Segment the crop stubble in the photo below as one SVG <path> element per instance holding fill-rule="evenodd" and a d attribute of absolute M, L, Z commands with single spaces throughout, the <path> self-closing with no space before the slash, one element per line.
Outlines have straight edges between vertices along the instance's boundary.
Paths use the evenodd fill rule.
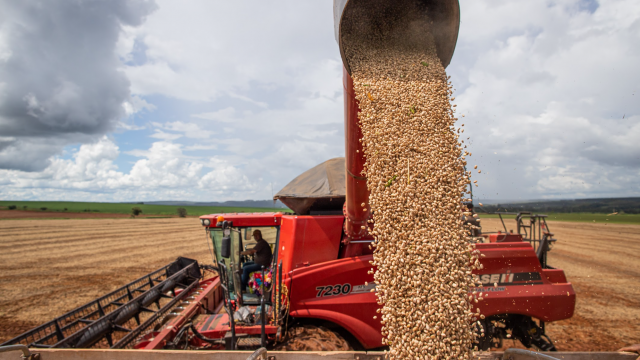
<path fill-rule="evenodd" d="M 193 258 L 211 264 L 204 231 L 196 218 L 181 219 L 122 219 L 52 220 L 0 220 L 0 342 L 84 304 L 164 265 L 180 256 Z"/>
<path fill-rule="evenodd" d="M 193 219 L 113 220 L 98 219 L 94 220 L 0 220 L 0 342 L 4 341 L 100 296 L 161 266 L 181 255 L 195 258 L 206 263 L 211 263 L 202 227 Z M 640 225 L 608 225 L 550 221 L 549 225 L 558 241 L 549 254 L 549 264 L 564 270 L 568 280 L 572 282 L 578 296 L 574 318 L 548 324 L 547 331 L 561 351 L 614 351 L 626 345 L 640 342 L 640 265 L 636 257 L 640 250 Z M 494 231 L 502 228 L 499 219 L 482 219 L 483 231 Z M 114 244 L 107 252 L 92 250 L 104 244 Z M 80 250 L 85 261 L 78 263 L 70 254 L 78 254 Z M 519 347 L 516 341 L 505 341 L 505 347 Z"/>

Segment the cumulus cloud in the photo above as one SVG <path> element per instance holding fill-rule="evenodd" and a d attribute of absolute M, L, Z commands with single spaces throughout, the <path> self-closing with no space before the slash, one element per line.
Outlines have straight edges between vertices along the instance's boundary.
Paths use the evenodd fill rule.
<path fill-rule="evenodd" d="M 172 99 L 184 109 L 198 109 L 160 119 L 149 116 L 144 126 L 121 120 L 116 123 L 119 132 L 149 129 L 145 134 L 155 141 L 149 149 L 125 149 L 124 153 L 140 158 L 128 174 L 121 174 L 117 181 L 111 180 L 112 187 L 102 187 L 95 179 L 87 182 L 96 186 L 95 192 L 114 191 L 121 195 L 127 193 L 122 184 L 145 188 L 148 194 L 155 185 L 158 192 L 170 196 L 192 194 L 177 187 L 168 192 L 168 184 L 190 184 L 194 187 L 210 186 L 231 191 L 242 188 L 249 192 L 237 196 L 241 198 L 264 198 L 269 196 L 271 185 L 282 186 L 299 173 L 329 158 L 342 155 L 342 67 L 333 35 L 331 5 L 288 1 L 276 7 L 265 4 L 217 4 L 201 1 L 187 7 L 160 0 L 158 9 L 141 26 L 121 23 L 119 37 L 110 50 L 116 54 L 123 72 L 131 83 L 132 94 L 123 100 L 124 116 L 162 108 L 162 99 Z M 171 175 L 179 172 L 202 177 L 196 182 L 180 180 Z M 245 13 L 245 21 L 241 23 L 228 17 L 230 13 Z M 165 162 L 155 164 L 152 155 L 163 151 Z M 30 111 L 38 111 L 39 102 L 33 102 Z M 218 200 L 229 197 L 230 193 L 220 193 Z M 38 168 L 45 168 L 48 163 L 45 158 Z M 261 191 L 254 196 L 250 195 L 254 188 Z M 83 142 L 94 142 L 95 138 L 88 137 Z M 234 178 L 231 184 L 224 181 L 229 177 Z M 26 177 L 21 172 L 13 176 Z"/>
<path fill-rule="evenodd" d="M 235 108 L 231 107 L 226 107 L 226 108 L 219 110 L 211 112 L 192 114 L 191 116 L 194 118 L 208 120 L 224 122 L 233 122 L 235 117 L 237 116 Z"/>
<path fill-rule="evenodd" d="M 478 164 L 484 171 L 473 175 L 481 183 L 475 194 L 485 198 L 528 199 L 545 197 L 558 198 L 594 196 L 639 196 L 640 188 L 636 179 L 640 172 L 640 143 L 636 140 L 640 130 L 640 103 L 637 99 L 640 74 L 636 68 L 640 60 L 640 48 L 634 45 L 640 41 L 640 5 L 632 1 L 605 1 L 564 0 L 550 2 L 462 1 L 462 20 L 458 46 L 448 71 L 452 74 L 459 112 L 467 116 L 459 121 L 466 124 L 473 164 Z"/>
<path fill-rule="evenodd" d="M 167 133 L 162 131 L 163 130 L 155 129 L 155 130 L 154 134 L 150 135 L 150 137 L 159 139 L 168 140 L 175 140 L 183 136 L 180 134 Z"/>
<path fill-rule="evenodd" d="M 65 145 L 94 140 L 115 128 L 120 119 L 144 105 L 144 101 L 130 96 L 130 83 L 125 74 L 118 70 L 120 62 L 115 53 L 115 48 L 122 26 L 138 27 L 155 8 L 153 1 L 138 0 L 134 1 L 117 0 L 113 1 L 1 1 L 0 21 L 0 134 L 11 139 L 0 144 L 0 168 L 34 171 L 45 168 L 51 155 L 60 152 Z"/>
<path fill-rule="evenodd" d="M 163 129 L 175 132 L 182 133 L 186 138 L 197 139 L 207 139 L 213 135 L 213 131 L 206 130 L 200 127 L 198 124 L 190 122 L 176 121 L 177 122 L 157 123 L 152 123 L 156 126 Z"/>
<path fill-rule="evenodd" d="M 0 197 L 30 199 L 45 196 L 50 199 L 83 200 L 89 199 L 111 201 L 121 201 L 167 199 L 200 199 L 204 196 L 227 200 L 257 192 L 261 178 L 251 180 L 236 167 L 221 159 L 210 159 L 206 162 L 196 160 L 184 155 L 181 145 L 165 141 L 154 142 L 148 150 L 133 152 L 142 159 L 136 161 L 128 173 L 120 172 L 115 162 L 120 153 L 118 146 L 106 136 L 94 143 L 81 145 L 69 160 L 57 157 L 41 172 L 24 172 L 17 170 L 0 170 Z M 58 193 L 52 193 L 51 189 L 56 189 Z"/>
<path fill-rule="evenodd" d="M 242 167 L 244 171 L 251 179 L 262 178 L 268 183 L 275 183 L 276 191 L 302 172 L 330 158 L 344 156 L 344 142 L 343 103 L 342 94 L 338 93 L 330 97 L 300 97 L 298 103 L 290 108 L 274 109 L 246 113 L 227 108 L 223 111 L 224 117 L 217 113 L 213 116 L 201 116 L 192 120 L 204 127 L 212 128 L 216 133 L 209 141 L 215 143 L 217 156 Z M 264 190 L 262 197 L 267 199 L 270 195 L 270 191 Z M 223 130 L 227 126 L 235 131 L 228 133 Z M 222 125 L 223 132 L 216 130 Z"/>
<path fill-rule="evenodd" d="M 144 62 L 127 66 L 125 70 L 137 94 L 160 94 L 174 98 L 193 101 L 211 101 L 225 95 L 262 108 L 269 107 L 265 96 L 269 91 L 281 86 L 299 88 L 309 92 L 341 92 L 339 52 L 333 36 L 332 13 L 331 4 L 322 2 L 305 2 L 290 0 L 280 2 L 276 5 L 263 2 L 214 2 L 203 0 L 192 1 L 188 7 L 178 2 L 159 0 L 159 11 L 149 18 L 145 25 L 134 30 L 130 37 L 145 45 Z M 136 44 L 135 40 L 128 40 L 128 51 L 124 43 L 122 50 L 130 53 Z M 322 74 L 312 79 L 307 74 Z M 337 64 L 337 80 L 334 68 Z"/>
<path fill-rule="evenodd" d="M 159 0 L 155 13 L 151 2 L 118 2 L 44 3 L 42 13 L 29 2 L 7 2 L 0 27 L 0 167 L 42 172 L 0 171 L 2 196 L 53 198 L 62 194 L 93 200 L 195 199 L 268 198 L 272 184 L 276 191 L 301 172 L 329 158 L 344 155 L 342 67 L 333 32 L 331 3 L 288 0 L 274 4 L 237 2 L 217 3 L 198 0 L 186 6 L 178 2 Z M 638 97 L 640 50 L 640 5 L 630 0 L 569 0 L 547 1 L 461 0 L 462 21 L 456 51 L 448 71 L 452 77 L 460 118 L 466 130 L 462 138 L 473 153 L 469 165 L 478 164 L 483 171 L 473 177 L 479 180 L 476 197 L 498 199 L 528 199 L 545 197 L 640 196 L 640 141 L 640 103 Z M 140 148 L 119 149 L 113 138 L 102 138 L 113 130 L 149 137 L 132 141 L 128 134 L 119 145 L 148 144 Z M 73 143 L 85 143 L 71 158 L 46 158 Z M 120 152 L 137 157 L 130 171 L 123 172 Z M 95 15 L 99 8 L 106 18 Z"/>

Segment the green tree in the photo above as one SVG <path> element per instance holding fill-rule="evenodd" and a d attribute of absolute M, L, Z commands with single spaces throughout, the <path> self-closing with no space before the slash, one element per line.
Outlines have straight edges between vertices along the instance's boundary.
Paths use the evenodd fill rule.
<path fill-rule="evenodd" d="M 141 208 L 139 207 L 133 207 L 132 210 L 132 214 L 133 216 L 137 216 L 141 214 L 143 212 Z"/>
<path fill-rule="evenodd" d="M 177 208 L 177 213 L 179 217 L 183 217 L 183 218 L 187 216 L 187 210 L 185 208 L 179 207 L 181 208 Z"/>
<path fill-rule="evenodd" d="M 9 210 L 13 210 L 17 208 L 17 206 L 15 205 L 9 205 L 8 208 Z"/>

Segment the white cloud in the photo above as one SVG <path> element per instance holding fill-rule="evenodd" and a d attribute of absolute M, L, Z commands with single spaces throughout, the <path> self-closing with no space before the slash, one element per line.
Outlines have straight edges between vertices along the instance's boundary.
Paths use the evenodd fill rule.
<path fill-rule="evenodd" d="M 46 87 L 44 94 L 39 87 L 25 87 L 17 100 L 30 122 L 38 119 L 40 126 L 27 126 L 29 133 L 0 131 L 0 167 L 37 171 L 30 174 L 18 171 L 0 171 L 1 195 L 31 198 L 69 195 L 76 199 L 196 199 L 268 198 L 270 183 L 277 189 L 305 170 L 329 158 L 343 155 L 342 65 L 333 35 L 331 3 L 286 0 L 277 4 L 233 2 L 217 3 L 198 0 L 188 5 L 163 0 L 145 23 L 119 26 L 115 36 L 101 48 L 109 56 L 91 57 L 121 92 L 97 91 L 97 102 L 86 101 L 94 77 L 62 77 Z M 549 197 L 640 196 L 640 124 L 640 73 L 636 68 L 640 60 L 640 4 L 630 0 L 569 0 L 551 1 L 461 0 L 461 29 L 454 59 L 447 70 L 452 76 L 459 112 L 465 114 L 465 143 L 474 154 L 469 163 L 480 165 L 483 174 L 473 174 L 480 184 L 474 193 L 482 198 L 515 199 Z M 148 149 L 126 149 L 125 153 L 139 158 L 127 174 L 117 169 L 119 150 L 112 140 L 101 137 L 116 128 L 119 132 L 148 129 L 134 134 L 156 140 Z M 0 67 L 25 56 L 7 43 L 7 32 L 0 31 Z M 84 143 L 70 160 L 47 155 L 61 153 L 69 144 Z M 16 86 L 4 79 L 0 86 L 0 103 Z M 105 105 L 108 111 L 100 118 L 88 116 Z M 62 69 L 72 74 L 78 73 L 74 63 Z M 35 37 L 30 46 L 37 49 L 42 39 Z M 60 47 L 63 59 L 69 55 Z"/>
<path fill-rule="evenodd" d="M 42 172 L 25 172 L 14 170 L 0 170 L 0 182 L 3 186 L 0 190 L 0 197 L 7 199 L 28 199 L 45 197 L 48 199 L 122 201 L 161 199 L 192 200 L 213 199 L 228 200 L 256 192 L 262 179 L 249 180 L 239 169 L 221 159 L 208 159 L 207 163 L 191 159 L 183 154 L 181 145 L 163 141 L 153 143 L 149 149 L 136 153 L 143 158 L 135 162 L 129 173 L 120 172 L 114 163 L 120 152 L 118 147 L 109 139 L 105 137 L 95 143 L 82 145 L 73 154 L 71 159 L 54 158 L 49 166 Z"/>
<path fill-rule="evenodd" d="M 246 93 L 254 86 L 266 90 L 274 86 L 300 86 L 310 91 L 328 86 L 339 91 L 340 84 L 330 84 L 332 77 L 320 76 L 315 83 L 299 83 L 301 74 L 316 72 L 326 64 L 327 58 L 338 59 L 337 46 L 333 40 L 332 9 L 330 4 L 319 2 L 304 2 L 289 0 L 278 4 L 233 2 L 225 3 L 198 0 L 187 6 L 171 1 L 159 1 L 159 10 L 150 17 L 143 27 L 135 29 L 136 34 L 129 36 L 144 40 L 146 47 L 146 63 L 125 68 L 135 94 L 161 94 L 175 98 L 193 101 L 212 101 L 225 94 L 264 108 L 268 106 L 267 102 Z M 236 14 L 242 14 L 242 21 L 237 20 Z"/>
<path fill-rule="evenodd" d="M 154 134 L 150 135 L 150 137 L 165 140 L 175 140 L 182 137 L 184 135 L 179 134 L 175 134 L 163 132 L 162 130 L 156 129 L 155 130 Z"/>
<path fill-rule="evenodd" d="M 228 95 L 232 98 L 239 99 L 244 101 L 258 106 L 262 108 L 268 108 L 268 104 L 265 102 L 256 101 L 246 96 L 240 95 L 236 93 L 232 92 L 228 92 Z"/>
<path fill-rule="evenodd" d="M 45 1 L 0 1 L 0 32 L 0 134 L 15 137 L 15 142 L 0 144 L 0 168 L 39 171 L 46 167 L 52 154 L 60 154 L 65 146 L 80 142 L 92 142 L 115 129 L 120 120 L 137 106 L 135 99 L 130 97 L 129 82 L 124 73 L 118 70 L 119 62 L 114 53 L 122 25 L 132 28 L 141 24 L 146 16 L 154 11 L 155 3 L 146 0 L 116 1 L 101 0 L 90 2 Z"/>
<path fill-rule="evenodd" d="M 118 123 L 117 128 L 118 129 L 120 129 L 128 131 L 132 131 L 143 130 L 147 128 L 144 126 L 139 126 L 132 123 L 127 123 L 122 121 Z"/>
<path fill-rule="evenodd" d="M 254 179 L 252 181 L 238 169 L 220 160 L 215 159 L 208 164 L 214 167 L 216 171 L 211 171 L 204 175 L 198 182 L 199 189 L 215 189 L 216 191 L 227 192 L 244 191 L 242 190 L 250 189 L 254 192 L 257 188 L 257 184 L 261 182 L 261 178 Z"/>
<path fill-rule="evenodd" d="M 342 154 L 342 68 L 333 35 L 331 5 L 290 1 L 275 6 L 264 4 L 217 4 L 201 1 L 188 8 L 171 2 L 163 2 L 141 27 L 123 26 L 113 51 L 121 61 L 120 68 L 131 83 L 131 94 L 121 106 L 130 121 L 119 120 L 118 131 L 141 130 L 145 127 L 133 124 L 133 116 L 148 118 L 146 127 L 154 130 L 148 137 L 159 140 L 148 149 L 127 149 L 124 153 L 140 158 L 128 174 L 123 174 L 111 189 L 121 195 L 131 192 L 117 184 L 128 184 L 156 186 L 160 189 L 167 184 L 179 181 L 171 175 L 180 172 L 191 175 L 200 173 L 199 187 L 216 181 L 230 189 L 241 187 L 248 191 L 240 198 L 251 198 L 252 185 L 261 191 L 255 198 L 265 198 L 271 194 L 262 182 L 285 184 L 294 176 L 319 162 Z M 166 123 L 148 114 L 157 109 L 168 110 L 162 99 L 169 99 L 183 109 L 195 109 L 181 116 L 172 115 Z M 154 153 L 171 150 L 160 164 L 152 162 Z M 245 20 L 241 23 L 228 17 L 228 13 L 243 13 Z M 223 180 L 228 176 L 234 179 L 226 185 Z M 216 173 L 208 173 L 206 169 L 215 169 Z M 290 16 L 306 13 L 311 16 Z M 188 158 L 183 152 L 195 155 Z M 226 198 L 228 193 L 219 193 Z"/>
<path fill-rule="evenodd" d="M 338 135 L 338 130 L 334 130 L 324 131 L 321 130 L 319 131 L 298 132 L 297 134 L 300 138 L 309 140 L 321 138 L 332 137 L 337 137 Z"/>
<path fill-rule="evenodd" d="M 201 127 L 194 123 L 182 122 L 181 120 L 176 122 L 170 122 L 161 124 L 155 123 L 153 124 L 166 130 L 183 133 L 186 138 L 197 139 L 207 139 L 213 135 L 212 131 L 202 129 Z"/>
<path fill-rule="evenodd" d="M 139 160 L 135 163 L 129 174 L 123 177 L 122 182 L 130 186 L 139 187 L 155 188 L 162 187 L 176 187 L 187 186 L 199 177 L 200 173 L 203 168 L 202 164 L 191 162 L 185 162 L 182 158 L 182 152 L 179 145 L 167 142 L 155 142 L 148 151 L 147 158 Z"/>
<path fill-rule="evenodd" d="M 462 19 L 458 45 L 453 61 L 448 70 L 452 75 L 454 86 L 460 89 L 455 95 L 459 111 L 467 116 L 460 122 L 466 122 L 467 136 L 471 136 L 472 164 L 479 164 L 484 174 L 474 176 L 481 185 L 474 193 L 485 198 L 529 199 L 543 197 L 640 196 L 640 187 L 636 179 L 640 172 L 640 143 L 636 140 L 640 133 L 640 102 L 636 100 L 640 73 L 635 69 L 640 61 L 640 49 L 636 45 L 640 40 L 640 5 L 631 1 L 600 1 L 598 8 L 586 6 L 584 1 L 567 0 L 554 2 L 465 1 L 461 3 Z"/>
<path fill-rule="evenodd" d="M 149 156 L 149 152 L 148 150 L 138 149 L 134 149 L 132 150 L 124 151 L 125 154 L 130 155 L 136 157 L 145 157 Z"/>
<path fill-rule="evenodd" d="M 184 147 L 184 151 L 190 151 L 209 150 L 214 150 L 218 149 L 218 146 L 214 144 L 204 145 L 206 144 L 195 144 L 197 145 L 193 145 Z"/>
<path fill-rule="evenodd" d="M 236 110 L 232 107 L 228 107 L 226 108 L 212 112 L 194 114 L 190 115 L 194 118 L 202 119 L 207 120 L 225 122 L 231 122 L 235 121 L 237 114 Z"/>
<path fill-rule="evenodd" d="M 149 103 L 141 97 L 135 95 L 131 95 L 129 100 L 124 102 L 123 105 L 126 115 L 130 117 L 131 116 L 139 112 L 144 110 L 148 111 L 152 111 L 156 109 L 154 105 Z"/>

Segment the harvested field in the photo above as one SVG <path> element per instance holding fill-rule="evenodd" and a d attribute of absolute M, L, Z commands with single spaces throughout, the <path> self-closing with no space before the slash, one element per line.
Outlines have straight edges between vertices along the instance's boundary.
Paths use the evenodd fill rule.
<path fill-rule="evenodd" d="M 640 343 L 640 262 L 637 257 L 640 252 L 640 226 L 636 225 L 565 222 L 548 221 L 548 225 L 558 241 L 549 254 L 549 265 L 563 269 L 568 279 L 572 283 L 577 294 L 576 310 L 573 318 L 547 325 L 547 332 L 560 351 L 613 351 L 627 345 Z M 503 229 L 499 219 L 482 219 L 483 232 Z M 505 221 L 508 229 L 515 228 L 515 220 Z M 505 341 L 505 347 L 515 347 L 514 341 Z"/>
<path fill-rule="evenodd" d="M 96 219 L 74 220 L 0 220 L 0 338 L 1 342 L 110 291 L 182 255 L 210 263 L 204 232 L 196 219 Z M 549 226 L 559 240 L 550 253 L 550 265 L 564 269 L 577 292 L 577 306 L 574 318 L 547 325 L 548 332 L 561 351 L 611 351 L 640 341 L 640 263 L 637 259 L 640 248 L 640 225 L 610 225 L 570 222 L 549 222 Z M 483 229 L 487 231 L 500 229 L 501 225 L 498 219 L 483 219 Z M 511 341 L 504 341 L 507 347 L 518 346 Z"/>
<path fill-rule="evenodd" d="M 212 262 L 205 240 L 205 233 L 197 218 L 175 219 L 96 219 L 74 220 L 0 220 L 0 343 L 119 287 L 166 264 L 180 256 L 190 257 L 206 263 Z"/>

